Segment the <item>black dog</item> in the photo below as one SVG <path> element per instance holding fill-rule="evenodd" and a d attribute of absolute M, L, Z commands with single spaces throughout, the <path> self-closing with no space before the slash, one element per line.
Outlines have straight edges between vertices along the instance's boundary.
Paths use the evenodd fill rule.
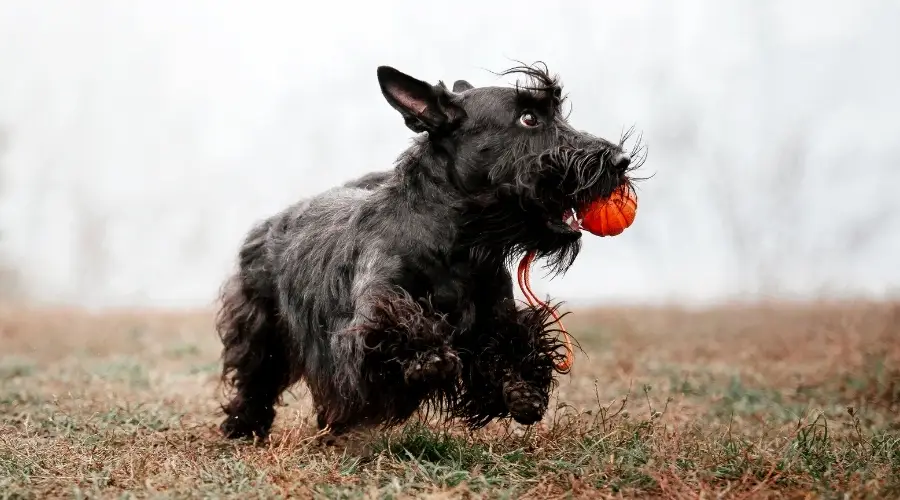
<path fill-rule="evenodd" d="M 438 409 L 477 428 L 496 418 L 510 417 L 525 425 L 539 421 L 546 410 L 562 355 L 549 308 L 516 308 L 508 263 L 529 251 L 547 260 L 551 272 L 563 272 L 574 260 L 581 244 L 576 211 L 624 184 L 631 188 L 630 172 L 639 164 L 620 145 L 571 128 L 560 110 L 564 100 L 559 82 L 542 67 L 520 66 L 500 74 L 525 74 L 527 85 L 476 88 L 461 79 L 450 90 L 441 82 L 434 86 L 382 65 L 376 73 L 384 97 L 418 136 L 391 171 L 373 173 L 298 203 L 252 228 L 239 253 L 239 269 L 224 287 L 216 325 L 223 344 L 223 381 L 235 390 L 220 429 L 229 437 L 267 436 L 275 415 L 274 406 L 288 386 L 305 380 L 316 406 L 319 426 L 339 434 L 355 426 L 400 424 L 421 408 Z"/>

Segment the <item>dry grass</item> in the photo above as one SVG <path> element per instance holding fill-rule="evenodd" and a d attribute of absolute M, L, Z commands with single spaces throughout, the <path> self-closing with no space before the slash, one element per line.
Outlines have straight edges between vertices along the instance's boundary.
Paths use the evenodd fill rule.
<path fill-rule="evenodd" d="M 840 497 L 900 497 L 900 304 L 822 304 L 719 309 L 692 313 L 675 310 L 622 309 L 578 312 L 568 323 L 588 355 L 579 353 L 572 375 L 561 382 L 557 406 L 540 425 L 529 428 L 497 423 L 471 436 L 457 428 L 415 422 L 393 432 L 358 435 L 343 449 L 318 445 L 305 390 L 298 388 L 280 411 L 270 443 L 257 446 L 224 441 L 218 434 L 217 345 L 209 314 L 160 314 L 124 313 L 96 316 L 76 311 L 0 309 L 0 498 L 102 497 L 327 498 L 485 497 L 506 498 L 589 498 L 612 496 L 681 498 Z"/>

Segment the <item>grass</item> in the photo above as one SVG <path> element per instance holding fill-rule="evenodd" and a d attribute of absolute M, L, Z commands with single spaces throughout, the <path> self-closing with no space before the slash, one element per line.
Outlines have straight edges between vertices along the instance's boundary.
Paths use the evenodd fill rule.
<path fill-rule="evenodd" d="M 562 379 L 548 416 L 530 428 L 499 422 L 471 435 L 457 426 L 418 420 L 388 432 L 363 432 L 337 448 L 318 443 L 307 393 L 301 386 L 286 396 L 269 443 L 255 445 L 229 442 L 218 435 L 217 344 L 208 311 L 188 314 L 124 312 L 96 315 L 75 311 L 0 306 L 0 498 L 595 498 L 606 497 L 727 498 L 900 498 L 900 305 L 857 303 L 732 307 L 696 312 L 665 309 L 580 310 L 566 323 L 583 346 L 571 375 Z"/>

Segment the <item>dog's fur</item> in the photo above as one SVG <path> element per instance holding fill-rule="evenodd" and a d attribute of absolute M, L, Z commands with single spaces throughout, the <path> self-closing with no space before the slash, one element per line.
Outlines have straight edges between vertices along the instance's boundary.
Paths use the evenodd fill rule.
<path fill-rule="evenodd" d="M 239 253 L 239 268 L 223 288 L 217 326 L 223 345 L 223 381 L 234 390 L 221 429 L 227 437 L 267 436 L 275 415 L 275 405 L 283 391 L 302 380 L 309 386 L 320 426 L 339 434 L 357 426 L 400 424 L 421 408 L 436 408 L 476 429 L 494 419 L 510 417 L 526 425 L 542 419 L 555 383 L 554 370 L 563 356 L 549 309 L 516 306 L 508 264 L 531 250 L 547 260 L 551 272 L 564 272 L 578 253 L 581 233 L 563 222 L 569 208 L 578 208 L 624 184 L 631 186 L 630 172 L 640 163 L 622 149 L 622 141 L 614 143 L 571 128 L 561 111 L 564 99 L 559 81 L 540 66 L 519 66 L 501 74 L 521 73 L 529 78 L 525 86 L 476 88 L 461 79 L 450 90 L 441 82 L 434 86 L 384 66 L 376 72 L 383 96 L 418 136 L 392 170 L 373 173 L 297 203 L 257 225 L 249 232 Z"/>

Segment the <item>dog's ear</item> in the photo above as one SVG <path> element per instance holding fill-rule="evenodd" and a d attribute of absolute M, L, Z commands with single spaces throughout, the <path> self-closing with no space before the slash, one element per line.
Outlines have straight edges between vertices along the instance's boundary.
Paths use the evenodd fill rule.
<path fill-rule="evenodd" d="M 452 102 L 450 94 L 443 83 L 434 86 L 405 74 L 389 66 L 380 66 L 377 70 L 377 76 L 381 90 L 388 103 L 402 115 L 407 126 L 415 132 L 433 132 L 443 129 L 450 129 L 456 126 L 466 115 L 464 110 Z"/>
<path fill-rule="evenodd" d="M 456 93 L 460 93 L 475 88 L 470 83 L 465 80 L 457 80 L 453 85 L 452 90 Z"/>

